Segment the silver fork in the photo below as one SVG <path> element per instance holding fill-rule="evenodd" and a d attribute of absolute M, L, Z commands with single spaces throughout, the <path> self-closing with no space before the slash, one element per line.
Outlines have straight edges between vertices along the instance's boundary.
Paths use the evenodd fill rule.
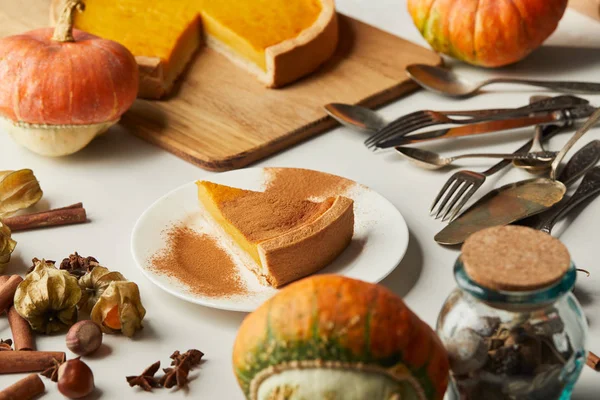
<path fill-rule="evenodd" d="M 465 111 L 440 111 L 424 110 L 418 111 L 408 114 L 393 121 L 385 126 L 373 135 L 365 140 L 365 145 L 370 148 L 376 147 L 384 140 L 394 136 L 400 137 L 419 129 L 435 125 L 450 124 L 468 124 L 503 118 L 529 115 L 534 112 L 551 111 L 566 107 L 587 104 L 587 100 L 573 96 L 564 95 L 536 101 L 529 105 L 513 109 L 496 109 Z M 466 117 L 461 119 L 451 118 L 449 115 Z"/>
<path fill-rule="evenodd" d="M 442 218 L 442 221 L 453 220 L 468 201 L 483 184 L 488 177 L 498 172 L 507 166 L 511 164 L 511 160 L 503 160 L 481 173 L 469 170 L 461 170 L 452 175 L 444 185 L 435 199 L 430 209 L 430 214 L 435 216 L 436 219 Z M 542 140 L 547 140 L 560 131 L 562 127 L 554 125 L 544 127 Z M 529 151 L 533 141 L 530 140 L 513 153 L 515 154 L 522 153 Z M 439 207 L 435 207 L 439 204 Z"/>
<path fill-rule="evenodd" d="M 416 130 L 435 125 L 450 124 L 468 124 L 487 121 L 495 114 L 486 114 L 478 117 L 474 117 L 458 119 L 449 117 L 446 113 L 430 110 L 423 110 L 409 114 L 401 119 L 396 120 L 387 125 L 380 131 L 367 139 L 364 143 L 369 148 L 376 147 L 378 143 L 392 136 L 403 136 L 408 133 Z"/>

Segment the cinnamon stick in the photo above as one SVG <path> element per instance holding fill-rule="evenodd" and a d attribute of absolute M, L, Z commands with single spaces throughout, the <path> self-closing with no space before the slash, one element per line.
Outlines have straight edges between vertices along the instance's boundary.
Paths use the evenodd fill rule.
<path fill-rule="evenodd" d="M 21 215 L 5 218 L 1 221 L 10 228 L 13 232 L 45 227 L 72 224 L 83 223 L 87 221 L 86 211 L 83 207 L 82 203 L 77 203 L 72 205 L 65 207 L 37 213 Z"/>
<path fill-rule="evenodd" d="M 4 275 L 0 276 L 0 288 L 7 282 L 10 277 L 9 275 Z M 1 308 L 0 310 L 0 315 L 4 312 Z"/>
<path fill-rule="evenodd" d="M 11 306 L 7 312 L 8 320 L 12 334 L 14 349 L 18 351 L 28 350 L 27 351 L 35 350 L 35 343 L 33 333 L 30 324 L 22 317 L 18 314 L 14 306 Z"/>
<path fill-rule="evenodd" d="M 12 275 L 0 288 L 0 312 L 7 310 L 12 304 L 17 287 L 24 279 L 17 275 Z"/>
<path fill-rule="evenodd" d="M 55 365 L 54 360 L 61 362 L 65 361 L 66 357 L 64 352 L 27 351 L 2 351 L 0 354 L 0 374 L 5 374 L 42 371 Z"/>
<path fill-rule="evenodd" d="M 0 392 L 0 400 L 29 400 L 42 393 L 45 391 L 45 386 L 38 374 L 31 374 L 14 384 L 6 388 Z"/>
<path fill-rule="evenodd" d="M 600 372 L 600 357 L 598 356 L 594 353 L 590 351 L 588 354 L 587 360 L 586 364 L 593 369 L 598 372 Z"/>
<path fill-rule="evenodd" d="M 51 210 L 52 211 L 63 210 L 68 209 L 83 208 L 83 204 L 84 203 L 81 202 L 77 203 L 64 207 Z"/>

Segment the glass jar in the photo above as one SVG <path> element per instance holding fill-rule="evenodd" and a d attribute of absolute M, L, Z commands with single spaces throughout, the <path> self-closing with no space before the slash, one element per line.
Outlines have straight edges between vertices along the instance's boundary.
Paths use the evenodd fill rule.
<path fill-rule="evenodd" d="M 572 263 L 560 280 L 550 286 L 532 291 L 506 291 L 492 290 L 479 284 L 469 277 L 460 258 L 455 264 L 454 275 L 458 286 L 445 301 L 437 322 L 437 333 L 447 349 L 451 363 L 453 388 L 459 399 L 492 400 L 501 399 L 532 400 L 570 399 L 573 387 L 586 361 L 586 348 L 587 324 L 579 303 L 571 292 L 575 283 L 577 271 Z"/>

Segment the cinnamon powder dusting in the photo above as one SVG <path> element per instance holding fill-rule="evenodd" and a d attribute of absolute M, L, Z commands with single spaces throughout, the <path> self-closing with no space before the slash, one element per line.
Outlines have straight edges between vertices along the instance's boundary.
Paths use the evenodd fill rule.
<path fill-rule="evenodd" d="M 268 183 L 265 193 L 289 201 L 297 201 L 309 199 L 316 199 L 323 200 L 328 197 L 343 195 L 355 182 L 333 175 L 317 171 L 293 168 L 266 168 Z"/>
<path fill-rule="evenodd" d="M 226 251 L 219 247 L 214 238 L 197 232 L 191 229 L 180 225 L 169 228 L 166 232 L 166 248 L 152 257 L 151 262 L 152 268 L 156 271 L 177 279 L 184 284 L 195 294 L 212 297 L 224 297 L 228 296 L 246 294 L 247 289 L 240 279 L 236 265 Z"/>
<path fill-rule="evenodd" d="M 249 240 L 260 241 L 281 235 L 296 227 L 310 222 L 325 212 L 332 205 L 332 200 L 319 203 L 304 200 L 298 201 L 293 201 L 273 195 L 266 195 L 262 193 L 250 193 L 245 196 L 223 203 L 221 207 L 223 214 L 231 221 L 235 221 L 235 225 Z"/>

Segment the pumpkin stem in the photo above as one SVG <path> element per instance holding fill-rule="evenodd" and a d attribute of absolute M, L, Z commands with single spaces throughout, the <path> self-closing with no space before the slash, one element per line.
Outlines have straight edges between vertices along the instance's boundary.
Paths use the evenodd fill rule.
<path fill-rule="evenodd" d="M 74 42 L 73 32 L 74 16 L 74 10 L 82 11 L 85 9 L 85 5 L 82 0 L 66 0 L 64 6 L 63 10 L 60 16 L 53 34 L 52 40 L 62 42 Z"/>

